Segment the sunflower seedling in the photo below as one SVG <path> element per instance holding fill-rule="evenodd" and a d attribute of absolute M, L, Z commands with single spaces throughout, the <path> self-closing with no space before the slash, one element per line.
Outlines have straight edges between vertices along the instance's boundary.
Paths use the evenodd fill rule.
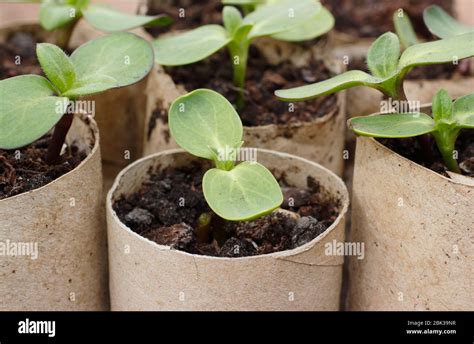
<path fill-rule="evenodd" d="M 395 30 L 395 32 L 399 38 L 400 42 L 402 48 L 405 49 L 413 45 L 419 44 L 423 42 L 418 38 L 418 37 L 413 27 L 413 25 L 407 13 L 403 9 L 399 9 L 393 13 L 393 19 Z"/>
<path fill-rule="evenodd" d="M 15 149 L 28 145 L 44 135 L 51 129 L 55 127 L 49 146 L 46 161 L 51 164 L 57 161 L 73 119 L 74 113 L 68 113 L 69 105 L 82 96 L 90 95 L 111 89 L 130 85 L 137 82 L 146 76 L 153 66 L 154 61 L 152 48 L 145 40 L 131 33 L 116 33 L 97 38 L 77 48 L 71 56 L 67 56 L 59 47 L 46 43 L 37 44 L 37 56 L 41 66 L 47 78 L 36 75 L 26 75 L 14 77 L 0 81 L 0 109 L 0 149 Z"/>
<path fill-rule="evenodd" d="M 423 17 L 425 25 L 427 26 L 431 33 L 438 37 L 443 38 L 447 38 L 464 34 L 474 32 L 474 27 L 465 25 L 461 23 L 455 19 L 446 12 L 440 7 L 436 5 L 432 5 L 424 10 Z"/>
<path fill-rule="evenodd" d="M 400 113 L 355 117 L 349 120 L 349 126 L 357 135 L 381 138 L 404 138 L 430 134 L 434 137 L 439 150 L 446 166 L 449 170 L 456 173 L 461 173 L 455 157 L 455 143 L 461 129 L 474 129 L 474 93 L 460 98 L 453 102 L 451 98 L 445 90 L 439 90 L 433 98 L 432 111 L 432 117 L 424 113 Z"/>
<path fill-rule="evenodd" d="M 138 15 L 131 15 L 117 11 L 107 6 L 98 4 L 90 4 L 90 0 L 41 0 L 40 15 L 40 22 L 43 28 L 49 31 L 59 29 L 58 45 L 63 48 L 66 48 L 73 30 L 78 21 L 83 17 L 87 22 L 100 31 L 109 32 L 125 31 L 142 26 L 149 27 L 158 25 L 165 26 L 171 23 L 171 18 L 165 15 L 150 16 Z"/>
<path fill-rule="evenodd" d="M 236 164 L 237 153 L 242 145 L 243 127 L 239 116 L 233 106 L 221 95 L 211 90 L 199 89 L 176 99 L 171 106 L 169 112 L 169 123 L 171 134 L 179 145 L 190 154 L 213 161 L 215 166 L 207 171 L 203 178 L 202 184 L 204 196 L 211 209 L 222 218 L 231 221 L 243 221 L 255 219 L 269 213 L 280 206 L 283 201 L 283 197 L 280 186 L 269 170 L 257 162 L 244 161 Z M 206 222 L 202 216 L 199 221 Z"/>
<path fill-rule="evenodd" d="M 436 41 L 411 45 L 401 54 L 399 38 L 394 33 L 388 32 L 379 37 L 370 47 L 367 58 L 367 64 L 371 74 L 358 70 L 352 70 L 326 80 L 313 84 L 286 90 L 277 90 L 275 93 L 278 98 L 285 101 L 302 101 L 330 94 L 356 86 L 367 86 L 380 91 L 386 96 L 398 101 L 403 101 L 407 99 L 403 87 L 403 83 L 410 70 L 417 66 L 448 63 L 456 63 L 460 60 L 474 56 L 474 32 Z"/>
<path fill-rule="evenodd" d="M 281 0 L 270 4 L 265 4 L 257 7 L 256 10 L 243 17 L 237 8 L 230 6 L 225 6 L 223 10 L 223 18 L 224 26 L 216 25 L 206 25 L 179 35 L 160 38 L 154 41 L 155 57 L 158 64 L 166 66 L 177 66 L 191 64 L 205 59 L 222 48 L 227 47 L 230 54 L 233 67 L 233 83 L 240 90 L 237 106 L 242 107 L 244 100 L 244 90 L 250 43 L 255 39 L 261 37 L 270 37 L 278 39 L 285 39 L 292 38 L 292 40 L 306 39 L 313 36 L 315 32 L 306 32 L 306 24 L 322 11 L 322 6 L 319 2 L 312 0 L 303 0 L 297 1 Z"/>

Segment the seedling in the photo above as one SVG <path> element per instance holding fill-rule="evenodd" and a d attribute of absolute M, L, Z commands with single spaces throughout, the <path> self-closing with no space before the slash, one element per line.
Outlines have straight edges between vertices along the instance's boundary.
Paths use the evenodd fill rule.
<path fill-rule="evenodd" d="M 434 5 L 425 9 L 423 16 L 426 27 L 427 26 L 431 33 L 441 38 L 446 38 L 474 32 L 474 27 L 465 25 L 459 22 L 447 13 L 440 7 L 436 5 Z"/>
<path fill-rule="evenodd" d="M 413 137 L 431 133 L 434 137 L 438 148 L 448 169 L 453 172 L 460 173 L 459 167 L 455 157 L 455 143 L 461 129 L 474 129 L 474 93 L 457 99 L 454 103 L 451 98 L 445 90 L 439 90 L 433 98 L 432 111 L 433 117 L 423 113 L 406 113 L 384 114 L 370 116 L 356 117 L 349 120 L 349 126 L 357 135 L 381 138 L 402 138 Z"/>
<path fill-rule="evenodd" d="M 49 31 L 59 29 L 61 34 L 58 43 L 62 48 L 66 48 L 73 30 L 80 18 L 84 17 L 87 22 L 100 31 L 109 32 L 126 31 L 136 27 L 145 26 L 147 27 L 159 25 L 165 26 L 171 24 L 171 19 L 165 15 L 150 16 L 136 15 L 132 15 L 116 11 L 104 5 L 90 4 L 90 0 L 41 0 L 40 17 L 40 22 L 43 28 Z"/>
<path fill-rule="evenodd" d="M 242 147 L 243 128 L 240 118 L 233 106 L 221 95 L 211 90 L 199 89 L 176 99 L 171 106 L 169 112 L 169 123 L 171 134 L 179 145 L 188 152 L 196 156 L 214 161 L 215 167 L 207 171 L 203 178 L 202 184 L 204 196 L 211 209 L 222 218 L 232 221 L 242 221 L 255 219 L 269 213 L 280 206 L 283 201 L 283 197 L 280 186 L 269 170 L 259 163 L 246 161 L 236 164 L 237 151 Z M 200 222 L 206 222 L 202 216 Z"/>
<path fill-rule="evenodd" d="M 206 25 L 179 35 L 161 38 L 154 41 L 155 57 L 158 64 L 169 66 L 177 66 L 191 64 L 205 59 L 227 45 L 231 57 L 233 68 L 233 81 L 236 87 L 240 89 L 237 105 L 241 107 L 244 101 L 244 90 L 248 58 L 249 47 L 253 40 L 260 37 L 272 37 L 278 39 L 284 39 L 290 36 L 294 39 L 300 38 L 304 39 L 313 36 L 315 32 L 308 34 L 303 28 L 306 24 L 323 10 L 319 2 L 312 0 L 303 0 L 297 1 L 281 0 L 274 3 L 258 6 L 258 8 L 243 18 L 238 9 L 229 5 L 223 8 L 223 18 L 224 26 L 216 25 Z"/>
<path fill-rule="evenodd" d="M 400 40 L 394 33 L 388 32 L 379 37 L 370 47 L 367 58 L 367 63 L 371 74 L 358 70 L 352 70 L 327 80 L 313 84 L 286 90 L 277 90 L 275 93 L 278 98 L 285 101 L 302 101 L 330 94 L 356 86 L 367 86 L 378 90 L 386 96 L 399 101 L 403 101 L 407 99 L 404 91 L 403 84 L 406 76 L 413 67 L 434 64 L 452 63 L 456 64 L 460 60 L 474 56 L 474 32 L 436 41 L 412 45 L 401 54 L 400 49 Z"/>
<path fill-rule="evenodd" d="M 68 56 L 58 47 L 52 44 L 44 43 L 37 45 L 37 55 L 41 66 L 47 78 L 36 75 L 24 75 L 11 78 L 0 81 L 0 109 L 0 149 L 15 149 L 30 144 L 47 133 L 51 128 L 55 127 L 52 139 L 50 143 L 46 161 L 51 164 L 57 161 L 73 119 L 74 113 L 67 113 L 68 105 L 82 96 L 91 95 L 111 89 L 126 86 L 137 82 L 147 75 L 154 63 L 153 50 L 147 41 L 131 33 L 118 33 L 100 37 L 85 44 L 76 49 L 72 55 Z"/>
<path fill-rule="evenodd" d="M 399 37 L 402 48 L 405 49 L 413 45 L 419 44 L 423 42 L 418 38 L 418 37 L 414 29 L 411 21 L 407 13 L 403 9 L 399 9 L 393 13 L 393 20 L 396 34 Z"/>

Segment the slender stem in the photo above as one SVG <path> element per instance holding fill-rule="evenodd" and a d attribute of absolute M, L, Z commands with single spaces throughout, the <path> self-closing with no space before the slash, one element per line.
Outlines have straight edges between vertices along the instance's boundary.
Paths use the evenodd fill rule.
<path fill-rule="evenodd" d="M 56 30 L 56 44 L 64 50 L 66 50 L 68 47 L 70 40 L 71 37 L 78 20 L 74 20 L 73 22 L 63 27 Z"/>
<path fill-rule="evenodd" d="M 235 86 L 239 88 L 239 92 L 236 104 L 239 109 L 243 107 L 245 102 L 244 99 L 244 95 L 246 75 L 248 60 L 249 47 L 249 43 L 246 39 L 240 42 L 232 41 L 228 46 L 230 55 L 233 66 L 233 82 Z"/>
<path fill-rule="evenodd" d="M 438 131 L 433 133 L 434 138 L 435 136 L 436 143 L 441 154 L 444 162 L 450 171 L 457 173 L 461 172 L 456 159 L 454 157 L 455 147 L 455 143 L 460 131 L 458 128 L 454 129 L 444 129 L 442 126 Z"/>
<path fill-rule="evenodd" d="M 73 119 L 75 115 L 71 113 L 67 113 L 62 116 L 61 120 L 57 123 L 54 129 L 53 136 L 49 144 L 47 153 L 46 162 L 51 165 L 55 163 L 59 160 L 60 156 L 61 150 L 65 141 L 66 136 L 72 124 Z"/>

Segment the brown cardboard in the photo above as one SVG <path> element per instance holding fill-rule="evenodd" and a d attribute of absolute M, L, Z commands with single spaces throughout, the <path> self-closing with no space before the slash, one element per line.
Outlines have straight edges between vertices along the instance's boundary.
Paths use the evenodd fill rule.
<path fill-rule="evenodd" d="M 285 172 L 288 181 L 298 187 L 305 187 L 307 175 L 312 175 L 331 194 L 341 200 L 340 214 L 332 226 L 321 235 L 303 246 L 292 250 L 259 256 L 239 258 L 219 258 L 195 255 L 174 250 L 150 241 L 133 232 L 120 222 L 112 208 L 112 202 L 121 195 L 135 192 L 145 180 L 150 167 L 183 166 L 196 159 L 181 150 L 171 150 L 149 156 L 130 165 L 120 173 L 107 197 L 107 212 L 109 247 L 111 308 L 116 311 L 127 310 L 197 310 L 201 311 L 236 310 L 338 310 L 342 278 L 343 256 L 325 256 L 325 244 L 334 241 L 343 242 L 345 217 L 348 206 L 348 194 L 343 182 L 334 174 L 320 165 L 292 155 L 258 149 L 258 161 L 277 173 Z"/>
<path fill-rule="evenodd" d="M 275 150 L 300 156 L 323 165 L 341 176 L 343 169 L 344 132 L 345 128 L 345 92 L 340 92 L 337 96 L 337 107 L 331 112 L 315 121 L 293 125 L 269 125 L 244 128 L 244 138 L 246 145 L 256 147 Z M 325 49 L 328 44 L 326 40 L 321 40 L 310 51 L 296 45 L 267 39 L 257 42 L 257 46 L 270 63 L 278 63 L 284 60 L 289 60 L 296 66 L 304 65 L 312 53 L 323 58 Z M 162 67 L 158 67 L 157 78 L 150 83 L 147 91 L 148 97 L 147 123 L 149 123 L 153 113 L 157 109 L 162 109 L 165 113 L 173 101 L 179 96 L 188 92 L 180 85 L 176 85 Z M 170 137 L 168 125 L 166 120 L 158 119 L 153 131 L 145 135 L 144 150 L 144 155 L 178 147 L 174 139 Z M 343 65 L 331 60 L 326 60 L 329 68 L 337 74 L 343 72 Z M 295 103 L 296 110 L 299 103 Z"/>
<path fill-rule="evenodd" d="M 14 311 L 104 310 L 108 309 L 106 240 L 103 208 L 101 164 L 97 124 L 90 118 L 76 116 L 67 138 L 67 143 L 75 143 L 88 154 L 87 158 L 75 169 L 43 187 L 12 197 L 0 201 L 0 243 L 4 243 L 0 252 L 0 311 Z M 33 253 L 34 247 L 37 243 L 37 260 L 28 255 L 14 256 L 12 244 L 33 243 L 29 253 Z M 9 241 L 10 248 L 6 254 L 5 248 Z"/>
<path fill-rule="evenodd" d="M 365 260 L 351 259 L 349 271 L 349 309 L 354 310 L 417 310 L 450 311 L 472 310 L 474 306 L 474 295 L 472 291 L 472 274 L 474 250 L 473 242 L 474 216 L 474 185 L 447 178 L 398 155 L 373 139 L 358 137 L 357 141 L 352 204 L 352 241 L 365 242 Z"/>

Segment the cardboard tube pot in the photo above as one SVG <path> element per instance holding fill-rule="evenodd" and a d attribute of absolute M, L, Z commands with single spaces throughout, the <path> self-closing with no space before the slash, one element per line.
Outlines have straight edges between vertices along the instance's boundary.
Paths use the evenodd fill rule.
<path fill-rule="evenodd" d="M 244 140 L 250 146 L 275 150 L 300 156 L 323 165 L 337 174 L 342 175 L 344 162 L 343 158 L 345 123 L 345 92 L 340 92 L 337 96 L 336 106 L 325 115 L 310 122 L 302 122 L 290 125 L 273 124 L 253 127 L 244 127 Z M 157 77 L 150 86 L 154 91 L 153 96 L 148 98 L 147 124 L 147 131 L 144 144 L 144 156 L 169 149 L 177 148 L 177 144 L 170 136 L 167 120 L 167 112 L 170 105 L 177 97 L 192 90 L 185 90 L 183 86 L 175 84 L 171 76 L 166 73 L 162 67 L 158 67 Z M 301 47 L 282 42 L 267 40 L 260 40 L 256 45 L 270 64 L 276 64 L 289 60 L 297 67 L 304 66 L 311 56 L 311 52 Z M 341 73 L 344 69 L 343 65 L 333 60 L 324 59 L 327 67 L 336 74 Z M 319 45 L 313 48 L 312 52 L 321 51 L 321 57 L 325 57 L 324 48 L 328 42 L 321 40 Z M 294 103 L 295 111 L 298 111 L 298 103 Z M 152 115 L 157 112 L 161 115 L 157 117 Z"/>
<path fill-rule="evenodd" d="M 0 200 L 0 242 L 2 246 L 0 261 L 0 311 L 15 311 L 104 310 L 108 308 L 106 237 L 102 195 L 102 181 L 98 131 L 95 122 L 90 118 L 76 116 L 66 141 L 75 145 L 81 150 L 87 153 L 87 157 L 73 170 L 43 187 L 5 199 Z M 21 252 L 31 253 L 27 255 L 19 254 L 22 246 Z"/>
<path fill-rule="evenodd" d="M 326 245 L 344 241 L 344 226 L 348 203 L 348 193 L 343 183 L 336 175 L 320 165 L 292 155 L 265 150 L 258 150 L 258 160 L 277 175 L 284 172 L 288 182 L 302 188 L 306 187 L 306 177 L 313 176 L 329 194 L 340 201 L 340 214 L 332 225 L 322 234 L 308 243 L 295 249 L 265 255 L 237 258 L 225 258 L 194 255 L 154 243 L 130 230 L 118 218 L 112 207 L 113 202 L 121 195 L 128 195 L 138 190 L 147 177 L 150 168 L 178 167 L 187 165 L 197 159 L 180 150 L 171 150 L 149 156 L 130 165 L 120 173 L 107 197 L 107 212 L 109 247 L 111 310 L 198 310 L 206 311 L 229 310 L 338 310 L 342 278 L 343 256 L 325 254 Z"/>
<path fill-rule="evenodd" d="M 374 139 L 358 137 L 357 142 L 353 188 L 351 241 L 365 243 L 365 258 L 361 260 L 351 258 L 349 270 L 349 309 L 354 310 L 416 310 L 449 311 L 472 310 L 474 306 L 474 295 L 472 291 L 472 263 L 474 255 L 473 237 L 474 221 L 474 179 L 467 177 L 455 180 L 443 176 L 421 166 L 393 152 Z"/>

